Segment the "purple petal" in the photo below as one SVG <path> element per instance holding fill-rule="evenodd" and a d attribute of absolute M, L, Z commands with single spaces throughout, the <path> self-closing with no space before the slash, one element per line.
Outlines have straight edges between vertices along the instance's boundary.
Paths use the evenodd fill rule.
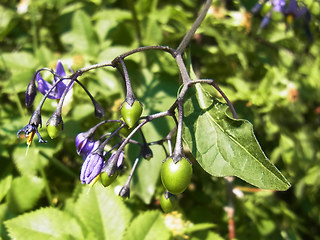
<path fill-rule="evenodd" d="M 262 29 L 266 27 L 270 22 L 271 18 L 271 12 L 268 12 L 264 18 L 262 20 L 260 25 L 260 29 Z"/>
<path fill-rule="evenodd" d="M 117 167 L 120 167 L 122 165 L 124 157 L 124 153 L 125 152 L 121 151 L 118 158 L 117 163 Z M 110 157 L 108 161 L 111 161 L 114 157 L 116 154 L 116 152 L 113 152 Z"/>
<path fill-rule="evenodd" d="M 66 77 L 66 74 L 63 66 L 60 60 L 58 60 L 57 63 L 56 71 L 59 75 L 64 77 L 65 75 Z"/>
<path fill-rule="evenodd" d="M 52 85 L 46 81 L 41 77 L 40 73 L 38 73 L 36 77 L 37 82 L 38 84 L 38 88 L 39 92 L 43 94 L 44 96 L 52 87 Z M 48 98 L 53 99 L 57 99 L 57 91 L 55 87 L 48 95 Z"/>
<path fill-rule="evenodd" d="M 260 11 L 261 7 L 262 9 L 262 4 L 258 3 L 256 3 L 254 7 L 252 7 L 251 11 L 254 15 L 255 14 Z"/>
<path fill-rule="evenodd" d="M 287 15 L 291 14 L 296 18 L 297 18 L 305 14 L 306 14 L 307 10 L 308 9 L 304 8 L 300 9 L 298 5 L 296 0 L 290 0 L 288 5 L 283 11 L 284 14 Z"/>
<path fill-rule="evenodd" d="M 122 152 L 124 151 L 120 152 L 119 157 L 117 163 L 117 167 L 120 167 L 122 165 L 124 157 L 124 152 Z"/>
<path fill-rule="evenodd" d="M 63 80 L 61 81 L 57 84 L 57 98 L 60 99 L 64 91 L 66 90 L 67 86 L 63 81 L 65 80 Z M 66 75 L 63 65 L 59 59 L 57 62 L 56 72 L 60 75 L 60 76 L 65 77 Z M 54 77 L 54 83 L 59 80 L 58 79 L 57 77 Z M 72 84 L 69 89 L 71 89 L 73 85 L 74 84 Z"/>
<path fill-rule="evenodd" d="M 272 0 L 273 10 L 277 12 L 281 12 L 286 3 L 285 0 Z"/>

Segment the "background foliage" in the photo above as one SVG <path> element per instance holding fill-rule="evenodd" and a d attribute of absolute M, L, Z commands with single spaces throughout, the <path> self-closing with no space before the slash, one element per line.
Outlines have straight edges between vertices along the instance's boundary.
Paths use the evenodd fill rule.
<path fill-rule="evenodd" d="M 34 0 L 17 2 L 2 0 L 0 6 L 0 99 L 1 103 L 0 114 L 0 234 L 1 238 L 33 239 L 178 239 L 187 236 L 191 239 L 226 239 L 228 234 L 228 223 L 224 208 L 227 204 L 225 179 L 211 177 L 194 162 L 194 175 L 190 187 L 180 198 L 180 212 L 166 215 L 159 210 L 159 199 L 163 191 L 159 178 L 159 169 L 165 156 L 160 147 L 153 148 L 154 158 L 149 162 L 142 160 L 135 175 L 131 198 L 124 202 L 112 191 L 116 186 L 124 184 L 128 171 L 124 171 L 114 185 L 105 189 L 98 183 L 90 190 L 81 184 L 78 177 L 83 159 L 76 155 L 74 137 L 99 121 L 93 117 L 93 110 L 88 99 L 77 85 L 73 89 L 73 98 L 64 109 L 64 130 L 62 136 L 45 144 L 33 143 L 27 156 L 25 140 L 17 139 L 16 132 L 28 122 L 32 109 L 24 108 L 24 91 L 35 70 L 46 66 L 54 68 L 58 59 L 74 70 L 94 63 L 108 61 L 128 50 L 147 45 L 166 45 L 176 47 L 195 19 L 202 2 L 190 0 L 175 1 L 139 0 L 135 1 L 67 0 L 42 1 Z M 286 192 L 259 191 L 241 180 L 236 179 L 235 220 L 237 239 L 320 239 L 319 183 L 320 175 L 320 80 L 320 44 L 319 39 L 320 9 L 319 2 L 311 0 L 304 1 L 312 15 L 310 26 L 313 38 L 311 43 L 300 23 L 287 28 L 283 16 L 275 14 L 267 29 L 259 30 L 259 26 L 264 13 L 252 16 L 249 11 L 256 1 L 244 0 L 240 1 L 215 1 L 190 46 L 195 73 L 203 78 L 213 78 L 227 94 L 235 106 L 240 118 L 248 119 L 253 124 L 256 135 L 265 153 L 291 183 L 292 187 Z M 150 52 L 133 55 L 126 62 L 138 99 L 145 104 L 144 115 L 165 110 L 173 103 L 178 90 L 179 76 L 172 59 L 164 53 Z M 118 118 L 120 105 L 124 98 L 122 80 L 113 70 L 98 70 L 81 76 L 81 81 L 107 110 L 107 118 Z M 146 130 L 148 141 L 159 140 L 172 128 L 172 124 L 163 119 L 154 123 Z M 54 102 L 49 100 L 44 107 L 44 123 L 48 119 L 55 107 Z M 136 149 L 130 147 L 128 156 L 134 156 Z M 131 166 L 133 159 L 126 159 L 127 170 Z M 44 138 L 48 139 L 45 129 L 40 129 Z M 40 100 L 39 93 L 36 102 Z"/>

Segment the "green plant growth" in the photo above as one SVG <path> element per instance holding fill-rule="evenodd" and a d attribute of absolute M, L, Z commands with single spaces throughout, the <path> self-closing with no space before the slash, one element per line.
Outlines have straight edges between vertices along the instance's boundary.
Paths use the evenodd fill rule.
<path fill-rule="evenodd" d="M 320 5 L 312 0 L 301 2 L 290 0 L 257 2 L 253 1 L 183 1 L 173 3 L 169 1 L 84 1 L 65 0 L 61 1 L 6 1 L 0 4 L 1 15 L 0 36 L 2 43 L 0 63 L 0 97 L 2 105 L 0 112 L 0 162 L 0 239 L 147 239 L 319 239 L 319 223 L 319 133 L 319 41 Z"/>

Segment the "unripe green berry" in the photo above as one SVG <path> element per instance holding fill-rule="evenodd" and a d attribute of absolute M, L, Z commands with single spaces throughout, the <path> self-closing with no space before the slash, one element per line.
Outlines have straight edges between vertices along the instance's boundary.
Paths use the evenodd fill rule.
<path fill-rule="evenodd" d="M 121 108 L 121 113 L 122 117 L 128 126 L 129 129 L 133 127 L 139 119 L 142 113 L 143 109 L 141 103 L 137 100 L 135 100 L 131 107 L 125 100 Z"/>
<path fill-rule="evenodd" d="M 184 157 L 183 157 L 177 162 L 175 164 L 171 156 L 162 164 L 161 171 L 161 179 L 164 186 L 169 192 L 176 195 L 182 193 L 188 186 L 191 180 L 192 174 L 192 167 L 188 160 Z"/>
<path fill-rule="evenodd" d="M 62 130 L 62 126 L 61 124 L 57 126 L 52 125 L 48 125 L 47 127 L 47 131 L 50 138 L 53 139 L 59 136 L 59 135 Z"/>
<path fill-rule="evenodd" d="M 104 187 L 106 187 L 112 184 L 116 178 L 118 174 L 118 172 L 115 172 L 112 176 L 108 176 L 107 172 L 102 172 L 100 176 L 101 182 Z"/>
<path fill-rule="evenodd" d="M 163 211 L 163 212 L 168 213 L 176 209 L 178 204 L 178 201 L 176 196 L 174 195 L 170 195 L 167 197 L 166 198 L 166 194 L 162 194 L 161 198 L 160 199 L 160 205 Z"/>

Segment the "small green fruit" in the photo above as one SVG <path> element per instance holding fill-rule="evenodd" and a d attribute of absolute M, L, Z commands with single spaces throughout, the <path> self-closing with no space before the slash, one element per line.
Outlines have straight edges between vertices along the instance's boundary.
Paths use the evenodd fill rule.
<path fill-rule="evenodd" d="M 62 130 L 62 125 L 55 126 L 51 125 L 48 125 L 47 127 L 47 131 L 50 138 L 53 139 L 59 136 L 59 134 Z"/>
<path fill-rule="evenodd" d="M 161 198 L 160 199 L 160 205 L 163 211 L 163 212 L 168 213 L 176 209 L 178 204 L 178 201 L 176 196 L 174 195 L 169 195 L 167 199 L 165 195 L 166 194 L 162 194 Z"/>
<path fill-rule="evenodd" d="M 164 186 L 169 192 L 176 195 L 182 193 L 188 186 L 191 180 L 192 174 L 192 167 L 188 160 L 184 157 L 180 158 L 182 159 L 176 163 L 175 164 L 171 156 L 162 164 L 161 171 L 161 179 Z"/>
<path fill-rule="evenodd" d="M 105 172 L 102 172 L 100 177 L 102 185 L 105 187 L 106 187 L 112 184 L 116 178 L 118 174 L 118 172 L 116 172 L 111 176 L 107 176 L 109 175 Z"/>
<path fill-rule="evenodd" d="M 129 129 L 133 127 L 136 123 L 140 117 L 142 113 L 143 109 L 141 104 L 139 101 L 135 100 L 132 106 L 131 106 L 125 101 L 122 106 L 121 110 L 121 114 Z"/>

